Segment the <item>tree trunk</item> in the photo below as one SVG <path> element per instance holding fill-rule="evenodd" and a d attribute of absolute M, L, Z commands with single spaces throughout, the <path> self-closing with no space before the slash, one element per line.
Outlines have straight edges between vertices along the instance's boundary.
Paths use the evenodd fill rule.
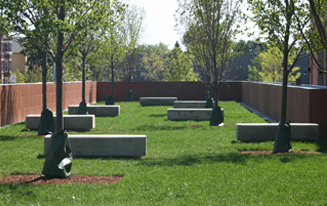
<path fill-rule="evenodd" d="M 85 102 L 85 70 L 86 58 L 86 54 L 83 54 L 82 61 L 82 102 Z"/>
<path fill-rule="evenodd" d="M 280 121 L 274 145 L 273 153 L 291 152 L 292 148 L 291 143 L 291 135 L 290 131 L 291 129 L 290 123 L 286 122 L 287 106 L 287 92 L 288 72 L 289 74 L 288 67 L 288 63 L 289 47 L 288 42 L 289 44 L 290 22 L 291 18 L 293 14 L 292 8 L 289 8 L 288 0 L 286 0 L 287 15 L 286 18 L 287 18 L 286 29 L 284 39 L 284 47 L 283 56 L 284 54 L 283 63 L 283 81 L 282 94 L 281 115 L 281 121 Z"/>
<path fill-rule="evenodd" d="M 0 83 L 2 84 L 3 83 L 2 80 L 2 35 L 0 32 Z"/>
<path fill-rule="evenodd" d="M 288 8 L 289 7 L 288 0 L 285 1 L 286 5 L 287 10 L 288 9 L 287 14 L 287 19 L 286 30 L 284 38 L 284 47 L 283 56 L 284 54 L 283 61 L 283 79 L 282 98 L 281 117 L 281 123 L 285 123 L 286 121 L 287 100 L 287 96 L 288 70 L 288 66 L 289 44 L 290 24 L 291 19 L 292 15 L 292 11 L 291 8 Z"/>
<path fill-rule="evenodd" d="M 46 82 L 47 82 L 46 78 L 47 74 L 47 61 L 46 63 L 47 58 L 47 54 L 45 51 L 43 54 L 42 64 L 41 62 L 42 74 L 42 93 L 43 105 L 43 109 L 44 111 L 47 107 L 47 87 Z"/>
<path fill-rule="evenodd" d="M 56 105 L 56 132 L 60 132 L 64 129 L 63 114 L 63 108 L 62 87 L 62 67 L 64 43 L 64 33 L 59 29 L 58 28 L 57 45 L 57 50 L 55 59 L 56 67 L 56 98 L 57 96 Z M 59 9 L 58 19 L 61 21 L 65 21 L 65 2 L 63 1 L 60 5 L 58 9 Z"/>
<path fill-rule="evenodd" d="M 112 89 L 111 94 L 114 98 L 114 68 L 113 55 L 111 58 L 111 75 Z"/>

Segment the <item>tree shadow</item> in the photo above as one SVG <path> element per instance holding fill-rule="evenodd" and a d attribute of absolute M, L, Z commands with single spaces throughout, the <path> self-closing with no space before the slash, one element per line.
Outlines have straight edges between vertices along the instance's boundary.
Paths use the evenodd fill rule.
<path fill-rule="evenodd" d="M 0 139 L 0 141 L 12 141 L 16 139 L 18 137 L 12 136 L 3 135 L 3 137 L 1 134 Z"/>
<path fill-rule="evenodd" d="M 142 158 L 138 156 L 74 156 L 73 154 L 73 160 L 76 159 L 94 160 L 125 160 L 138 160 Z M 37 157 L 37 159 L 45 159 L 46 157 L 45 155 L 39 154 Z"/>
<path fill-rule="evenodd" d="M 248 156 L 233 152 L 232 153 L 224 154 L 218 154 L 196 155 L 187 155 L 176 157 L 177 158 L 165 159 L 145 160 L 140 162 L 140 165 L 151 167 L 156 166 L 191 166 L 195 164 L 207 164 L 221 162 L 225 162 L 237 164 L 246 164 L 247 160 L 246 161 L 247 157 Z"/>
<path fill-rule="evenodd" d="M 170 167 L 175 166 L 191 166 L 197 164 L 209 164 L 220 163 L 224 162 L 227 163 L 231 163 L 239 165 L 246 165 L 250 161 L 252 165 L 254 161 L 259 164 L 263 163 L 266 160 L 278 160 L 282 163 L 288 163 L 300 159 L 307 159 L 314 158 L 316 155 L 300 154 L 258 154 L 260 155 L 243 154 L 236 152 L 232 152 L 224 154 L 218 154 L 196 155 L 188 155 L 180 156 L 175 158 L 167 159 L 163 159 L 147 160 L 145 159 L 140 162 L 139 165 L 150 167 L 159 166 L 166 166 Z"/>
<path fill-rule="evenodd" d="M 166 114 L 153 114 L 149 115 L 149 117 L 165 117 L 168 115 Z"/>
<path fill-rule="evenodd" d="M 151 125 L 144 124 L 144 125 L 139 126 L 134 129 L 131 130 L 140 131 L 151 131 L 155 130 L 164 131 L 164 130 L 168 131 L 181 130 L 186 128 L 185 126 L 181 126 L 165 125 L 161 126 Z"/>

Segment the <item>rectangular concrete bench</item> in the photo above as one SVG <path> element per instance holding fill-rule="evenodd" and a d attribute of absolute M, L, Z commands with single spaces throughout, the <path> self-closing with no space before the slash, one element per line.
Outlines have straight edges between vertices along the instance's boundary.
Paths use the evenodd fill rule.
<path fill-rule="evenodd" d="M 158 106 L 162 105 L 167 106 L 165 105 L 172 106 L 173 106 L 175 100 L 176 102 L 177 98 L 178 97 L 140 97 L 140 104 L 143 106 Z"/>
<path fill-rule="evenodd" d="M 96 116 L 107 116 L 112 117 L 121 115 L 120 114 L 120 106 L 118 105 L 88 105 L 87 108 L 88 114 L 92 114 Z M 77 114 L 78 112 L 78 105 L 72 105 L 68 107 L 68 114 L 70 115 Z"/>
<path fill-rule="evenodd" d="M 206 108 L 206 101 L 174 101 L 174 108 Z"/>
<path fill-rule="evenodd" d="M 71 146 L 72 152 L 74 156 L 106 156 L 137 157 L 146 156 L 146 135 L 100 135 L 91 134 L 87 135 L 67 135 Z M 47 150 L 51 141 L 51 135 L 46 135 L 44 139 L 44 155 L 46 155 Z"/>
<path fill-rule="evenodd" d="M 94 128 L 95 128 L 95 115 L 63 115 L 64 127 L 68 130 L 90 130 Z M 38 129 L 39 124 L 41 115 L 27 115 L 25 124 L 27 129 L 36 130 Z M 54 120 L 56 124 L 56 117 L 54 114 Z"/>
<path fill-rule="evenodd" d="M 236 127 L 236 139 L 242 141 L 246 142 L 255 141 L 274 141 L 276 137 L 278 128 L 278 123 L 238 123 Z M 319 125 L 312 123 L 291 123 L 291 130 L 292 140 L 301 141 L 313 141 L 319 139 Z"/>
<path fill-rule="evenodd" d="M 205 120 L 210 120 L 210 116 L 212 109 L 210 108 L 174 108 L 172 109 L 168 109 L 167 112 L 167 116 L 168 120 L 177 120 L 175 121 L 184 120 L 194 120 L 198 121 Z M 224 117 L 224 111 L 222 108 L 222 113 Z"/>

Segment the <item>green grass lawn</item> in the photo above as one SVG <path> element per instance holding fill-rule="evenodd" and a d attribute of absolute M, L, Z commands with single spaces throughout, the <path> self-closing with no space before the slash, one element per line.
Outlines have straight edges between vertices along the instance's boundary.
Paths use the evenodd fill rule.
<path fill-rule="evenodd" d="M 86 184 L 72 184 L 56 185 L 52 184 L 36 186 L 18 185 L 0 185 L 0 205 L 327 205 L 327 154 L 302 154 L 254 155 L 240 154 L 237 150 L 272 150 L 274 142 L 250 143 L 243 143 L 236 141 L 236 123 L 266 122 L 261 118 L 235 102 L 220 102 L 220 106 L 225 110 L 225 127 L 209 127 L 209 121 L 167 121 L 167 106 L 141 107 L 138 102 L 118 102 L 121 110 L 121 115 L 117 117 L 96 117 L 96 129 L 83 133 L 106 134 L 147 134 L 147 156 L 137 159 L 115 158 L 73 158 L 72 174 L 108 176 L 123 175 L 123 179 L 116 184 L 110 185 Z M 11 126 L 0 128 L 0 177 L 4 177 L 14 173 L 33 174 L 40 174 L 45 160 L 43 154 L 43 138 L 35 136 L 38 132 L 26 130 L 23 122 Z M 326 151 L 326 141 L 319 141 L 315 143 L 292 141 L 293 150 Z M 67 134 L 77 134 L 73 130 Z"/>

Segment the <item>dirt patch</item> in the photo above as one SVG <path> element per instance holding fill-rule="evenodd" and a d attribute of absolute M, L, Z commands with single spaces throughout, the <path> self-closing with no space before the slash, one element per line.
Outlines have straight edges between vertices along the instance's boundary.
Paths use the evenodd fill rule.
<path fill-rule="evenodd" d="M 14 174 L 0 179 L 0 184 L 19 184 L 34 185 L 55 184 L 59 184 L 57 185 L 68 183 L 94 184 L 114 184 L 121 180 L 124 177 L 120 176 L 97 176 L 75 175 L 71 175 L 70 177 L 64 178 L 47 178 L 47 177 L 43 175 L 31 174 Z"/>
<path fill-rule="evenodd" d="M 273 150 L 240 150 L 239 153 L 246 154 L 256 155 L 261 154 L 273 154 Z M 293 151 L 290 153 L 301 154 L 321 154 L 321 152 L 311 151 Z M 288 153 L 276 153 L 279 154 L 290 154 Z"/>

